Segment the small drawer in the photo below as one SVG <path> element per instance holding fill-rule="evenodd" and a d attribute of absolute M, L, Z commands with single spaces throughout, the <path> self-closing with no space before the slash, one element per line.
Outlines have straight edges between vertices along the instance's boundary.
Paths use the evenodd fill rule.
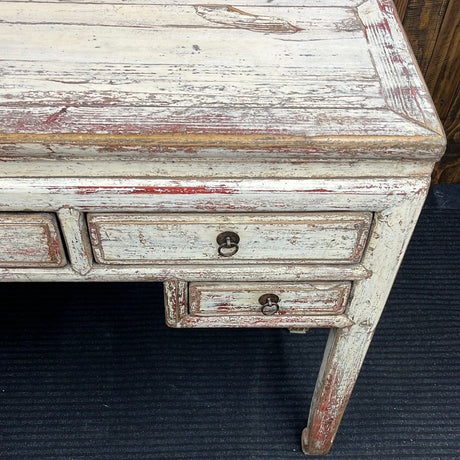
<path fill-rule="evenodd" d="M 295 328 L 326 327 L 342 327 L 351 324 L 344 313 L 350 294 L 352 282 L 331 282 L 272 283 L 264 282 L 225 282 L 220 283 L 206 282 L 189 282 L 188 292 L 183 292 L 176 288 L 178 282 L 171 282 L 169 289 L 167 284 L 165 289 L 176 294 L 167 296 L 166 305 L 169 324 L 174 327 L 272 327 Z M 182 287 L 182 291 L 188 288 Z"/>
<path fill-rule="evenodd" d="M 279 285 L 272 283 L 205 283 L 190 283 L 189 290 L 189 314 L 196 316 L 213 316 L 230 315 L 247 316 L 251 315 L 264 316 L 297 316 L 327 314 L 342 314 L 351 289 L 351 282 L 327 283 L 323 282 L 311 283 L 296 283 Z"/>
<path fill-rule="evenodd" d="M 95 260 L 102 264 L 203 263 L 260 263 L 264 262 L 305 263 L 355 263 L 360 261 L 370 228 L 372 214 L 360 212 L 331 213 L 233 214 L 87 214 L 88 224 Z"/>
<path fill-rule="evenodd" d="M 38 213 L 34 214 L 10 213 L 0 213 L 0 267 L 8 267 L 12 268 L 27 267 L 60 267 L 66 265 L 66 260 L 62 243 L 55 215 Z"/>

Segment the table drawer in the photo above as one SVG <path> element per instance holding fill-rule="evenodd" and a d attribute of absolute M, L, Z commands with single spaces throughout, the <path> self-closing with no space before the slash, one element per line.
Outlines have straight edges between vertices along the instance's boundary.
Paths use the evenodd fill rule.
<path fill-rule="evenodd" d="M 60 267 L 66 264 L 66 260 L 55 216 L 51 214 L 46 214 L 38 213 L 34 214 L 12 213 L 0 213 L 0 267 Z"/>
<path fill-rule="evenodd" d="M 189 315 L 211 316 L 230 315 L 246 316 L 250 315 L 271 316 L 298 316 L 324 314 L 339 314 L 343 312 L 350 292 L 351 282 L 325 283 L 327 282 L 282 284 L 270 283 L 190 283 L 189 290 Z"/>
<path fill-rule="evenodd" d="M 196 282 L 186 283 L 178 281 L 165 282 L 166 319 L 171 327 L 275 327 L 290 328 L 331 327 L 344 327 L 352 324 L 344 313 L 353 284 L 347 281 L 282 283 L 266 282 Z"/>
<path fill-rule="evenodd" d="M 238 263 L 255 263 L 275 261 L 302 263 L 355 263 L 360 261 L 372 219 L 372 213 L 353 212 L 332 213 L 228 214 L 88 214 L 87 219 L 95 259 L 98 263 L 107 264 L 198 263 L 208 264 L 213 262 Z"/>

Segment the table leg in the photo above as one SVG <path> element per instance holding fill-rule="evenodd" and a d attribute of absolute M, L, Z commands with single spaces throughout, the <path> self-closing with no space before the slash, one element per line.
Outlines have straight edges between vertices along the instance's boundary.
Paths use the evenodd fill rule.
<path fill-rule="evenodd" d="M 341 329 L 332 329 L 330 333 L 311 405 L 308 424 L 302 435 L 302 447 L 305 453 L 313 455 L 322 455 L 327 453 L 331 446 L 360 370 L 378 322 L 424 201 L 428 185 L 421 180 L 420 192 L 413 195 L 385 210 L 374 214 L 373 230 L 369 239 L 362 265 L 372 274 L 369 278 L 354 282 L 353 298 L 345 312 L 354 325 Z"/>
<path fill-rule="evenodd" d="M 308 424 L 302 435 L 302 447 L 305 453 L 313 455 L 322 455 L 327 453 L 331 447 L 343 414 L 351 394 L 372 337 L 369 328 L 365 328 L 356 325 L 345 329 L 331 329 L 323 361 L 318 378 L 311 406 Z"/>

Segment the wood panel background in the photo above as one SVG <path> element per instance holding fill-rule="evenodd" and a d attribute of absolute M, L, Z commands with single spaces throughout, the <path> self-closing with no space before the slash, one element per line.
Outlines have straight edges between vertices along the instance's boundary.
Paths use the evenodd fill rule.
<path fill-rule="evenodd" d="M 402 22 L 438 111 L 448 138 L 448 146 L 446 154 L 436 167 L 433 176 L 434 183 L 460 183 L 460 117 L 459 113 L 460 101 L 460 57 L 459 53 L 460 45 L 460 0 L 394 0 L 397 9 Z"/>

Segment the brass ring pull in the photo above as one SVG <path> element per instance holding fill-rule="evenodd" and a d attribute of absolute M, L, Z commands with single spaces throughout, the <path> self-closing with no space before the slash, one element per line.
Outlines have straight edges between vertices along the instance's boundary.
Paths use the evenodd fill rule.
<path fill-rule="evenodd" d="M 231 232 L 224 232 L 219 234 L 216 239 L 219 246 L 218 251 L 219 255 L 223 257 L 232 257 L 238 252 L 239 248 L 239 244 L 240 239 L 237 233 Z"/>
<path fill-rule="evenodd" d="M 259 302 L 262 306 L 261 310 L 262 314 L 266 316 L 270 316 L 274 315 L 279 312 L 279 302 L 280 300 L 278 296 L 274 294 L 264 294 L 259 298 Z"/>

